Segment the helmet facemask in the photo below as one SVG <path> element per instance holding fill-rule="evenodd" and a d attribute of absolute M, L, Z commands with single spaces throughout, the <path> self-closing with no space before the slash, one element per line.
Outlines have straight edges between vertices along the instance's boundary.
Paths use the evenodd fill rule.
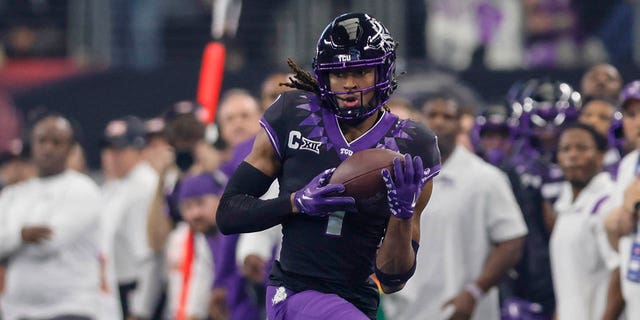
<path fill-rule="evenodd" d="M 391 83 L 391 78 L 395 67 L 395 63 L 375 62 L 366 63 L 358 63 L 354 65 L 341 66 L 324 66 L 316 68 L 317 76 L 321 97 L 338 118 L 349 120 L 363 119 L 369 116 L 382 107 L 390 99 Z M 343 71 L 347 72 L 359 68 L 366 68 L 372 66 L 374 73 L 374 85 L 349 91 L 335 91 L 331 90 L 329 82 L 329 73 Z M 355 94 L 359 96 L 359 106 L 354 107 L 340 108 L 338 101 L 338 95 Z M 364 97 L 369 91 L 374 91 L 374 96 L 365 104 Z"/>
<path fill-rule="evenodd" d="M 473 131 L 471 136 L 472 140 L 477 147 L 476 152 L 486 161 L 494 165 L 499 166 L 511 155 L 511 149 L 516 137 L 517 120 L 514 116 L 512 111 L 505 100 L 505 103 L 501 103 L 489 104 L 481 114 L 476 117 Z"/>
<path fill-rule="evenodd" d="M 337 18 L 325 29 L 318 43 L 318 50 L 313 65 L 314 72 L 318 82 L 319 92 L 324 106 L 333 112 L 340 119 L 356 121 L 365 119 L 381 108 L 389 99 L 391 94 L 397 85 L 395 74 L 395 51 L 396 45 L 385 27 L 375 19 L 365 14 L 346 14 Z M 329 81 L 329 74 L 333 72 L 347 72 L 360 68 L 374 68 L 374 84 L 368 87 L 347 91 L 335 91 L 331 89 Z M 359 95 L 360 102 L 359 106 L 343 108 L 339 106 L 338 95 L 346 95 Z M 364 104 L 364 95 L 370 91 L 374 91 L 373 98 Z"/>

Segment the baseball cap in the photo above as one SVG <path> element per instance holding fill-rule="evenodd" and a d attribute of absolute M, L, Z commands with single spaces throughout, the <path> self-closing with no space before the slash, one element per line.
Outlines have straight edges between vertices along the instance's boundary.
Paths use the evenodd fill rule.
<path fill-rule="evenodd" d="M 627 84 L 623 89 L 620 95 L 620 98 L 621 108 L 624 108 L 629 100 L 640 100 L 640 80 L 636 80 Z"/>
<path fill-rule="evenodd" d="M 164 134 L 164 132 L 166 124 L 164 118 L 160 117 L 156 117 L 148 119 L 145 122 L 145 126 L 146 134 L 147 136 L 160 135 Z"/>
<path fill-rule="evenodd" d="M 212 173 L 203 173 L 196 175 L 190 176 L 183 179 L 180 184 L 179 191 L 178 200 L 181 201 L 192 198 L 200 197 L 206 195 L 221 195 L 224 190 L 224 183 L 220 181 Z"/>
<path fill-rule="evenodd" d="M 146 130 L 145 123 L 140 119 L 134 116 L 127 116 L 120 119 L 110 121 L 106 126 L 102 140 L 101 146 L 104 147 L 127 148 L 133 148 L 140 149 L 144 147 L 146 143 Z"/>
<path fill-rule="evenodd" d="M 194 117 L 199 121 L 203 122 L 204 118 L 204 111 L 202 107 L 195 101 L 184 100 L 174 103 L 163 115 L 165 122 L 170 122 L 178 118 L 186 116 L 190 117 Z"/>

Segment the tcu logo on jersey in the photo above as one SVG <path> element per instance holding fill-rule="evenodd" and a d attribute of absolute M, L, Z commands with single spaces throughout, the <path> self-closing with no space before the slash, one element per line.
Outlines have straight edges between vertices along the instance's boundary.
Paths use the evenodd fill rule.
<path fill-rule="evenodd" d="M 302 136 L 302 134 L 298 131 L 290 131 L 288 141 L 288 147 L 295 150 L 305 150 L 313 152 L 320 155 L 320 147 L 322 144 L 322 142 L 311 140 L 307 138 Z"/>
<path fill-rule="evenodd" d="M 353 151 L 349 149 L 345 148 L 340 148 L 340 154 L 343 155 L 351 156 L 353 155 Z"/>

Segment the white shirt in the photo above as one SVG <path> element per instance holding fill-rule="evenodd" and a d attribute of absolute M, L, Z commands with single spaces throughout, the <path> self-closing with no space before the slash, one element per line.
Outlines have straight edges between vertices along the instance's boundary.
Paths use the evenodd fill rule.
<path fill-rule="evenodd" d="M 188 280 L 187 288 L 183 287 L 184 277 L 185 246 L 190 229 L 186 222 L 180 222 L 170 234 L 167 240 L 166 255 L 166 263 L 168 279 L 166 319 L 177 319 L 177 314 L 180 304 L 180 300 L 184 290 L 186 289 L 185 303 L 184 308 L 187 317 L 195 317 L 199 319 L 205 319 L 207 316 L 209 299 L 211 290 L 211 285 L 214 279 L 214 271 L 213 258 L 207 241 L 204 235 L 199 233 L 194 234 L 193 242 L 193 258 L 190 270 L 190 276 Z"/>
<path fill-rule="evenodd" d="M 385 311 L 389 310 L 392 319 L 443 319 L 448 315 L 440 309 L 446 302 L 460 293 L 481 274 L 486 259 L 492 249 L 492 245 L 526 235 L 527 231 L 521 212 L 512 192 L 505 174 L 459 145 L 444 164 L 440 173 L 434 180 L 433 194 L 421 217 L 421 236 L 415 275 L 409 280 L 404 289 L 398 293 L 385 297 Z M 499 319 L 498 291 L 493 287 L 477 304 L 472 319 L 481 320 Z"/>
<path fill-rule="evenodd" d="M 619 242 L 618 249 L 620 260 L 620 269 L 622 289 L 623 296 L 626 303 L 625 311 L 628 319 L 640 319 L 640 284 L 627 280 L 627 274 L 634 234 L 622 237 Z M 635 170 L 640 152 L 636 150 L 624 156 L 620 163 L 617 177 L 610 201 L 609 209 L 620 207 L 623 203 L 624 190 L 635 180 Z M 638 226 L 640 228 L 640 221 Z"/>
<path fill-rule="evenodd" d="M 106 265 L 106 276 L 112 301 L 117 298 L 118 292 L 117 288 L 118 284 L 124 284 L 149 279 L 142 276 L 143 272 L 148 271 L 146 264 L 153 264 L 154 255 L 148 244 L 147 235 L 147 220 L 149 209 L 157 188 L 158 176 L 155 170 L 146 162 L 141 162 L 132 169 L 128 175 L 112 184 L 103 194 L 101 218 L 101 253 Z M 143 302 L 136 297 L 137 289 L 130 298 L 130 305 L 135 314 L 147 314 L 150 310 L 142 310 L 134 302 Z M 138 282 L 138 286 L 145 285 Z"/>
<path fill-rule="evenodd" d="M 262 231 L 242 234 L 239 237 L 236 249 L 236 261 L 238 268 L 242 268 L 244 264 L 244 260 L 250 255 L 256 255 L 266 262 L 269 262 L 272 258 L 279 259 L 282 237 L 282 225 L 278 225 Z"/>
<path fill-rule="evenodd" d="M 88 176 L 69 170 L 60 174 L 44 178 L 35 178 L 5 189 L 0 196 L 0 258 L 8 258 L 4 296 L 2 298 L 3 319 L 7 320 L 23 318 L 47 318 L 67 314 L 85 315 L 94 318 L 99 288 L 97 233 L 99 218 L 99 188 Z M 26 244 L 21 241 L 21 230 L 24 226 L 43 225 L 50 227 L 53 232 L 52 238 L 39 244 Z"/>
<path fill-rule="evenodd" d="M 573 319 L 593 320 L 602 318 L 604 312 L 610 275 L 610 270 L 618 267 L 618 256 L 608 244 L 603 224 L 603 218 L 606 213 L 603 209 L 613 186 L 609 173 L 603 172 L 595 175 L 574 201 L 570 183 L 565 181 L 562 188 L 562 192 L 554 206 L 555 211 L 558 215 L 550 241 L 551 266 L 557 306 L 556 311 L 558 320 Z"/>

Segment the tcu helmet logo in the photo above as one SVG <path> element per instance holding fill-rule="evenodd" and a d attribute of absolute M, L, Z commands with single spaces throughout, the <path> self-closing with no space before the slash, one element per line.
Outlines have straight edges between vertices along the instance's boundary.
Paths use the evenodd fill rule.
<path fill-rule="evenodd" d="M 367 15 L 366 15 L 373 28 L 376 32 L 376 34 L 367 38 L 367 44 L 364 48 L 364 50 L 368 50 L 372 49 L 376 50 L 381 49 L 385 52 L 389 52 L 393 50 L 395 46 L 395 43 L 389 33 L 381 23 L 375 19 Z"/>
<path fill-rule="evenodd" d="M 307 138 L 302 136 L 301 132 L 293 130 L 295 131 L 290 131 L 288 141 L 288 147 L 295 150 L 305 150 L 313 152 L 320 155 L 320 147 L 322 144 L 322 142 L 311 140 Z"/>
<path fill-rule="evenodd" d="M 341 62 L 347 62 L 351 61 L 351 55 L 338 55 L 338 61 Z"/>

